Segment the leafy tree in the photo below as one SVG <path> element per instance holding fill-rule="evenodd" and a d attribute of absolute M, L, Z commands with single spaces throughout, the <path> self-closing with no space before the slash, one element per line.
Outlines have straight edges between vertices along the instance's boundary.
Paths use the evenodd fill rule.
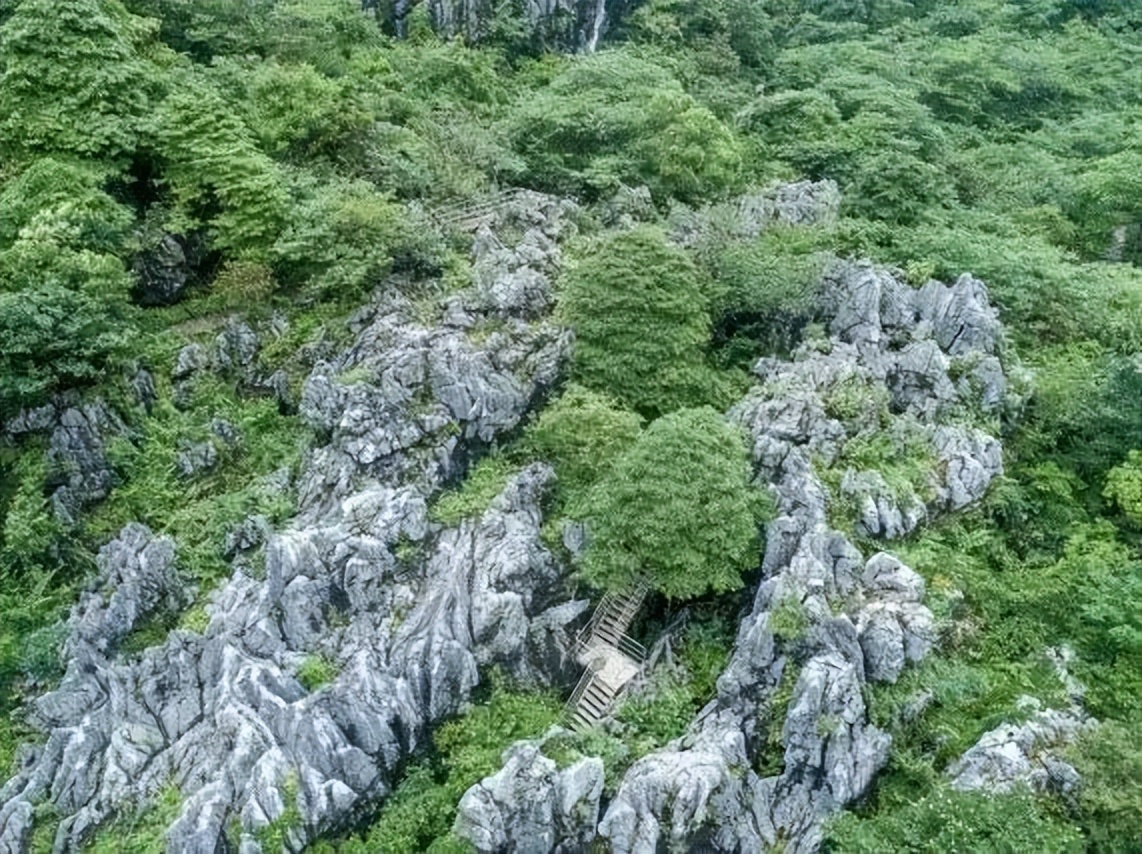
<path fill-rule="evenodd" d="M 1084 734 L 1070 751 L 1070 759 L 1082 777 L 1083 785 L 1079 793 L 1080 820 L 1088 840 L 1087 850 L 1123 854 L 1135 850 L 1142 835 L 1142 743 L 1136 713 L 1129 725 L 1107 721 L 1094 731 Z"/>
<path fill-rule="evenodd" d="M 23 0 L 0 29 L 0 52 L 3 56 L 3 72 L 0 76 L 0 100 L 5 104 L 0 119 L 0 156 L 17 159 L 35 153 L 58 153 L 125 159 L 136 148 L 142 120 L 148 111 L 157 75 L 140 56 L 140 47 L 153 36 L 155 22 L 130 15 L 118 0 L 71 0 L 62 4 L 41 0 Z"/>
<path fill-rule="evenodd" d="M 288 200 L 282 174 L 273 162 L 257 148 L 249 130 L 216 89 L 192 73 L 186 73 L 158 108 L 156 119 L 156 147 L 178 216 L 171 226 L 182 232 L 207 224 L 215 247 L 255 259 L 263 257 L 284 222 Z"/>
<path fill-rule="evenodd" d="M 319 291 L 326 294 L 360 293 L 379 282 L 397 253 L 414 247 L 416 238 L 403 210 L 366 182 L 337 179 L 321 181 L 304 173 L 295 173 L 292 189 L 297 199 L 290 221 L 272 247 L 271 256 L 283 280 L 295 284 L 308 280 Z"/>
<path fill-rule="evenodd" d="M 49 393 L 64 387 L 92 383 L 100 380 L 126 343 L 125 329 L 117 320 L 113 305 L 95 299 L 81 292 L 54 284 L 44 284 L 16 292 L 0 291 L 0 415 L 12 415 L 19 407 L 37 404 Z"/>
<path fill-rule="evenodd" d="M 655 195 L 697 200 L 717 193 L 735 182 L 741 161 L 741 147 L 729 128 L 685 92 L 666 70 L 627 51 L 610 50 L 576 60 L 554 78 L 545 89 L 530 93 L 509 120 L 514 145 L 527 161 L 531 180 L 543 188 L 561 192 L 584 192 L 592 197 L 616 189 L 619 183 L 647 184 Z"/>
<path fill-rule="evenodd" d="M 577 385 L 570 385 L 560 398 L 545 409 L 536 422 L 529 426 L 525 439 L 528 449 L 554 465 L 561 491 L 579 495 L 610 469 L 617 457 L 637 440 L 642 425 L 639 416 L 620 407 L 613 399 Z"/>
<path fill-rule="evenodd" d="M 682 406 L 706 403 L 716 391 L 718 380 L 703 362 L 703 348 L 709 337 L 708 301 L 698 269 L 682 251 L 669 245 L 660 231 L 646 227 L 607 239 L 566 278 L 560 311 L 577 336 L 573 376 L 587 387 L 611 394 L 644 416 L 652 418 Z"/>
<path fill-rule="evenodd" d="M 84 162 L 46 157 L 35 160 L 0 189 L 0 250 L 9 249 L 24 228 L 32 227 L 37 234 L 50 233 L 54 240 L 74 247 L 113 252 L 120 248 L 132 218 L 131 211 L 104 192 L 103 187 L 110 176 L 102 166 Z"/>
<path fill-rule="evenodd" d="M 673 599 L 690 599 L 708 591 L 723 592 L 741 587 L 741 573 L 756 563 L 758 542 L 755 512 L 759 504 L 749 485 L 750 472 L 742 437 L 709 407 L 676 411 L 655 421 L 594 489 L 586 510 L 591 543 L 584 557 L 583 573 L 591 582 L 607 589 L 623 589 L 644 578 L 656 589 Z"/>
<path fill-rule="evenodd" d="M 813 314 L 818 287 L 829 256 L 820 250 L 823 234 L 804 228 L 774 228 L 765 232 L 756 241 L 731 243 L 717 250 L 709 262 L 713 275 L 712 298 L 714 322 L 714 343 L 723 362 L 749 368 L 754 360 L 765 353 L 788 352 L 800 339 L 802 330 Z"/>
<path fill-rule="evenodd" d="M 1114 502 L 1126 518 L 1137 527 L 1142 527 L 1142 451 L 1132 449 L 1122 463 L 1110 470 L 1107 476 L 1103 496 Z"/>
<path fill-rule="evenodd" d="M 359 101 L 350 83 L 324 75 L 309 64 L 283 64 L 275 59 L 259 60 L 227 57 L 216 59 L 209 70 L 210 79 L 236 103 L 260 150 L 276 158 L 311 162 L 318 158 L 334 159 L 366 131 L 373 119 Z"/>

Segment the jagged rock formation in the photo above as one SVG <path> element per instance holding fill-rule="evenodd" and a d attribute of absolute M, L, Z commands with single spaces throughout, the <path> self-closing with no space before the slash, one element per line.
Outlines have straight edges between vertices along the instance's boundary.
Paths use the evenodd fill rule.
<path fill-rule="evenodd" d="M 1072 742 L 1083 732 L 1097 726 L 1097 722 L 1077 708 L 1065 710 L 1041 710 L 1022 725 L 1004 724 L 986 733 L 961 757 L 947 769 L 954 788 L 965 790 L 982 790 L 998 793 L 1008 792 L 1019 786 L 1026 786 L 1041 792 L 1055 791 L 1065 795 L 1077 789 L 1081 781 L 1078 772 L 1054 752 Z"/>
<path fill-rule="evenodd" d="M 432 329 L 419 325 L 413 306 L 400 296 L 387 296 L 357 315 L 355 344 L 335 359 L 318 363 L 305 385 L 300 413 L 328 440 L 309 455 L 296 488 L 300 510 L 291 528 L 271 535 L 264 520 L 250 519 L 226 543 L 235 572 L 212 596 L 205 633 L 175 630 L 164 644 L 129 659 L 117 654 L 118 644 L 149 614 L 186 598 L 185 586 L 173 569 L 174 545 L 132 525 L 100 555 L 102 592 L 87 595 L 73 612 L 68 643 L 73 656 L 59 688 L 37 701 L 32 713 L 48 737 L 45 746 L 26 749 L 20 772 L 0 790 L 0 852 L 26 852 L 36 804 L 48 800 L 62 818 L 55 836 L 55 851 L 78 851 L 97 825 L 121 811 L 139 808 L 172 780 L 185 796 L 180 815 L 167 832 L 167 851 L 188 854 L 220 850 L 260 851 L 256 831 L 292 812 L 301 820 L 287 832 L 289 850 L 351 819 L 356 811 L 388 793 L 401 762 L 424 740 L 428 726 L 460 708 L 478 681 L 478 666 L 497 663 L 521 680 L 547 684 L 559 675 L 565 628 L 587 605 L 566 599 L 559 566 L 539 540 L 540 499 L 553 474 L 542 464 L 520 471 L 481 517 L 444 531 L 428 520 L 427 502 L 484 445 L 513 427 L 557 376 L 569 342 L 567 334 L 535 317 L 531 299 L 525 320 L 514 302 L 496 303 L 517 289 L 496 284 L 499 275 L 542 288 L 557 261 L 566 205 L 536 194 L 521 194 L 497 221 L 525 234 L 520 246 L 478 263 L 484 285 L 446 307 L 447 321 Z M 233 323 L 219 336 L 213 362 L 238 373 L 249 365 L 256 343 L 242 324 Z M 326 660 L 338 673 L 328 685 L 307 691 L 297 674 L 304 661 Z M 200 353 L 186 353 L 175 373 L 207 363 Z M 495 332 L 476 335 L 494 317 Z"/>
<path fill-rule="evenodd" d="M 165 233 L 154 246 L 141 253 L 136 259 L 134 266 L 138 281 L 131 295 L 138 304 L 146 306 L 168 306 L 179 302 L 183 297 L 192 277 L 194 267 L 202 260 L 200 248 L 196 239 Z"/>
<path fill-rule="evenodd" d="M 584 851 L 593 838 L 604 781 L 604 765 L 598 758 L 584 758 L 560 771 L 554 761 L 541 753 L 542 740 L 538 745 L 520 741 L 504 753 L 504 767 L 467 791 L 460 802 L 456 827 L 458 835 L 471 841 L 480 854 L 494 854 L 508 850 L 522 854 L 574 854 Z"/>
<path fill-rule="evenodd" d="M 825 278 L 819 316 L 828 326 L 828 339 L 804 341 L 789 361 L 762 359 L 755 370 L 761 382 L 726 416 L 749 432 L 758 483 L 772 490 L 780 513 L 768 526 L 762 580 L 712 701 L 679 740 L 635 763 L 625 775 L 596 830 L 617 854 L 650 854 L 658 850 L 760 851 L 782 843 L 789 852 L 814 851 L 820 841 L 822 819 L 861 796 L 886 761 L 891 737 L 870 723 L 862 692 L 867 680 L 894 681 L 908 662 L 920 660 L 935 643 L 934 619 L 923 603 L 924 579 L 883 551 L 867 559 L 834 524 L 845 520 L 864 536 L 898 537 L 933 515 L 958 509 L 979 499 L 1002 468 L 999 443 L 981 430 L 943 422 L 953 412 L 995 413 L 1006 395 L 998 320 L 981 283 L 966 276 L 950 287 L 933 282 L 916 291 L 887 271 L 865 264 L 840 264 Z M 896 454 L 918 453 L 924 461 L 924 481 L 903 493 L 876 470 L 846 469 L 840 481 L 827 484 L 821 473 L 844 466 L 846 446 L 873 432 L 896 436 Z M 512 840 L 529 794 L 512 803 L 498 800 L 494 816 Z M 755 770 L 777 730 L 783 750 L 783 772 L 764 777 Z M 454 831 L 476 841 L 470 830 L 488 819 L 462 813 Z M 783 687 L 791 695 L 786 708 L 777 701 Z M 781 616 L 795 613 L 796 631 Z M 955 359 L 967 368 L 949 371 Z"/>
<path fill-rule="evenodd" d="M 48 473 L 46 488 L 50 491 L 53 516 L 61 523 L 70 526 L 75 525 L 79 514 L 88 505 L 107 497 L 115 482 L 115 474 L 106 454 L 107 445 L 114 438 L 128 435 L 128 428 L 109 406 L 99 400 L 83 404 L 72 404 L 62 399 L 56 403 L 21 412 L 4 426 L 7 436 L 16 439 L 32 433 L 50 433 L 47 461 Z"/>
<path fill-rule="evenodd" d="M 477 42 L 487 37 L 492 31 L 497 15 L 522 15 L 526 21 L 527 29 L 535 39 L 549 48 L 577 52 L 594 52 L 603 34 L 635 4 L 630 0 L 527 0 L 519 6 L 504 6 L 491 0 L 426 0 L 429 17 L 434 30 L 444 38 L 462 37 L 470 42 Z M 363 6 L 374 10 L 385 26 L 394 34 L 403 37 L 408 29 L 408 17 L 417 4 L 416 0 L 367 0 Z"/>
<path fill-rule="evenodd" d="M 163 645 L 125 659 L 118 651 L 124 638 L 152 616 L 179 607 L 191 593 L 174 568 L 175 547 L 140 526 L 129 526 L 102 553 L 100 583 L 77 605 L 69 625 L 70 666 L 59 688 L 33 704 L 47 744 L 26 750 L 20 772 L 0 790 L 0 852 L 25 852 L 37 804 L 48 800 L 60 817 L 54 849 L 76 851 L 101 821 L 141 805 L 174 780 L 186 798 L 166 837 L 168 852 L 261 851 L 257 830 L 298 815 L 286 834 L 288 849 L 346 824 L 390 791 L 397 769 L 437 721 L 461 708 L 485 664 L 498 664 L 521 680 L 548 685 L 566 675 L 567 628 L 587 606 L 567 599 L 561 568 L 539 540 L 540 499 L 552 473 L 542 464 L 518 472 L 484 515 L 444 530 L 429 520 L 427 503 L 491 442 L 515 429 L 558 378 L 570 335 L 546 320 L 568 203 L 518 192 L 475 235 L 472 288 L 437 306 L 439 320 L 423 324 L 425 308 L 398 294 L 382 294 L 350 321 L 356 341 L 341 353 L 317 352 L 297 410 L 321 438 L 295 482 L 276 476 L 273 488 L 294 490 L 299 512 L 289 528 L 276 534 L 257 516 L 236 527 L 224 545 L 234 573 L 212 596 L 204 633 L 175 630 Z M 714 699 L 679 740 L 632 765 L 609 804 L 601 803 L 601 764 L 588 759 L 562 771 L 526 743 L 507 752 L 507 767 L 466 794 L 455 830 L 485 850 L 573 851 L 601 835 L 615 852 L 651 852 L 659 847 L 704 845 L 715 851 L 759 850 L 783 840 L 791 853 L 815 849 L 823 818 L 861 795 L 886 760 L 890 737 L 870 723 L 861 692 L 868 680 L 892 681 L 936 641 L 921 577 L 884 551 L 865 558 L 842 530 L 888 540 L 979 499 L 1002 467 L 998 442 L 971 422 L 988 424 L 1009 397 L 998 322 L 982 284 L 972 278 L 915 289 L 870 264 L 837 263 L 823 282 L 818 317 L 827 332 L 805 339 L 789 360 L 761 359 L 754 389 L 726 415 L 748 433 L 758 486 L 772 491 L 780 514 L 768 526 L 762 579 Z M 808 183 L 769 191 L 734 204 L 743 239 L 776 221 L 819 222 L 835 215 L 835 186 Z M 175 365 L 176 395 L 208 368 L 257 386 L 257 334 L 235 318 L 209 348 L 188 347 Z M 120 426 L 83 409 L 26 412 L 5 429 L 60 431 L 59 454 L 102 460 L 103 442 Z M 70 509 L 100 496 L 99 466 L 76 463 L 61 502 Z M 185 448 L 188 478 L 236 436 L 220 422 L 207 446 Z M 680 243 L 699 238 L 707 220 L 684 212 L 671 225 Z M 308 691 L 297 674 L 315 659 L 337 675 Z M 766 752 L 780 732 L 784 770 L 765 776 L 755 768 L 775 765 Z M 873 435 L 888 449 L 874 466 L 867 461 Z"/>
<path fill-rule="evenodd" d="M 1078 771 L 1061 757 L 1061 750 L 1085 733 L 1098 728 L 1098 721 L 1087 714 L 1083 707 L 1085 687 L 1068 672 L 1075 654 L 1068 646 L 1048 649 L 1046 654 L 1068 695 L 1070 707 L 1063 709 L 1042 709 L 1038 699 L 1025 695 L 1016 700 L 1016 711 L 1030 715 L 1022 725 L 1003 724 L 986 733 L 946 770 L 953 787 L 963 790 L 979 790 L 995 793 L 1005 793 L 1019 787 L 1027 787 L 1039 792 L 1050 792 L 1068 799 L 1076 794 L 1082 782 Z"/>
<path fill-rule="evenodd" d="M 840 208 L 841 196 L 835 181 L 826 179 L 821 181 L 804 181 L 782 184 L 775 184 L 725 203 L 699 210 L 678 206 L 672 211 L 668 222 L 672 241 L 681 246 L 690 247 L 698 243 L 708 231 L 729 228 L 729 233 L 724 236 L 740 239 L 753 239 L 773 224 L 792 225 L 823 225 L 835 221 Z"/>

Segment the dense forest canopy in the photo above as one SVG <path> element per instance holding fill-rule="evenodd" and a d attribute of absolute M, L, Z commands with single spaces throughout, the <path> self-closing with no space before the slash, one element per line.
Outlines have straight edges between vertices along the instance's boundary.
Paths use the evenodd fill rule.
<path fill-rule="evenodd" d="M 438 37 L 425 4 L 413 7 L 396 39 L 385 12 L 345 0 L 2 0 L 0 10 L 0 756 L 6 779 L 20 742 L 34 740 L 24 705 L 62 676 L 67 612 L 95 571 L 95 554 L 129 521 L 174 539 L 179 571 L 195 585 L 193 602 L 127 637 L 124 656 L 161 642 L 172 630 L 201 631 L 210 594 L 231 572 L 228 534 L 251 515 L 281 525 L 295 508 L 270 475 L 296 468 L 321 437 L 296 414 L 302 383 L 314 364 L 351 341 L 345 320 L 379 288 L 430 308 L 479 276 L 464 242 L 438 227 L 432 212 L 518 186 L 577 200 L 577 235 L 564 245 L 556 314 L 578 337 L 567 379 L 523 429 L 492 449 L 436 506 L 437 520 L 457 521 L 485 508 L 515 470 L 538 459 L 554 465 L 551 513 L 597 529 L 579 566 L 584 584 L 624 586 L 651 563 L 670 599 L 696 598 L 679 656 L 688 675 L 622 708 L 627 738 L 603 737 L 592 748 L 620 768 L 677 736 L 708 699 L 735 632 L 736 590 L 759 564 L 758 524 L 773 514 L 748 487 L 744 443 L 718 416 L 750 386 L 750 367 L 813 336 L 815 287 L 836 259 L 866 257 L 898 269 L 913 284 L 977 275 L 998 307 L 1018 392 L 1003 412 L 961 414 L 1003 436 L 1005 472 L 978 506 L 908 536 L 896 550 L 924 577 L 950 626 L 938 652 L 871 696 L 872 716 L 895 737 L 889 764 L 870 796 L 832 824 L 824 846 L 833 851 L 1136 851 L 1142 836 L 1142 462 L 1142 201 L 1139 4 L 1122 0 L 850 0 L 645 0 L 614 19 L 595 53 L 558 53 L 528 26 L 523 2 L 499 3 L 474 41 Z M 558 706 L 497 682 L 484 706 L 437 731 L 434 749 L 412 763 L 395 795 L 356 829 L 310 850 L 450 850 L 452 811 L 466 788 L 498 767 L 499 750 L 555 721 Z M 990 798 L 950 789 L 943 771 L 986 730 L 1018 716 L 1023 694 L 1053 708 L 1065 699 L 1043 651 L 1067 645 L 1097 729 L 1066 749 L 1085 784 L 1064 798 L 1019 792 Z M 835 181 L 840 205 L 831 221 L 743 236 L 733 230 L 733 199 L 775 181 Z M 35 418 L 98 401 L 101 423 L 117 422 L 102 482 L 68 469 Z M 155 851 L 177 796 L 159 797 L 150 814 L 121 816 L 88 838 L 93 851 Z M 191 384 L 180 381 L 185 347 L 232 334 L 231 315 L 279 330 L 248 353 L 234 332 L 221 369 Z M 52 806 L 45 807 L 33 850 L 51 850 Z M 836 405 L 857 420 L 883 404 L 861 398 Z M 219 457 L 198 468 L 188 453 L 212 441 Z M 918 690 L 932 695 L 923 715 L 904 710 Z M 278 385 L 253 388 L 253 367 Z M 689 501 L 702 510 L 674 526 Z M 219 440 L 221 420 L 242 438 Z M 281 826 L 261 842 L 282 845 Z"/>

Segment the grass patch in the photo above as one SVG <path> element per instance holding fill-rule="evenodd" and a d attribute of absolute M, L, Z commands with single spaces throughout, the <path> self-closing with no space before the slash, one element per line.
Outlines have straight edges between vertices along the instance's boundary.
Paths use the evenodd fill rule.
<path fill-rule="evenodd" d="M 332 682 L 340 672 L 337 664 L 322 655 L 307 655 L 298 666 L 296 674 L 297 679 L 306 691 L 312 692 L 323 686 Z"/>
<path fill-rule="evenodd" d="M 123 815 L 102 826 L 85 849 L 85 854 L 153 854 L 166 848 L 166 831 L 178 816 L 182 805 L 182 796 L 175 784 L 169 784 L 144 808 L 134 813 Z"/>
<path fill-rule="evenodd" d="M 454 526 L 464 519 L 481 515 L 486 511 L 496 496 L 500 494 L 513 474 L 519 469 L 503 457 L 493 455 L 484 458 L 470 471 L 466 479 L 455 488 L 440 493 L 429 508 L 429 518 L 436 523 L 447 526 Z"/>

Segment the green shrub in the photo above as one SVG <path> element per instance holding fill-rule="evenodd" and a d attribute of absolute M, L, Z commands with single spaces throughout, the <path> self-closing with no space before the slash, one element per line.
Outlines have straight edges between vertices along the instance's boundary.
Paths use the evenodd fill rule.
<path fill-rule="evenodd" d="M 561 298 L 560 313 L 576 334 L 573 376 L 585 386 L 611 395 L 650 419 L 683 406 L 702 405 L 718 395 L 718 379 L 704 363 L 703 350 L 710 336 L 709 307 L 696 266 L 682 251 L 668 245 L 659 230 L 647 227 L 606 239 L 566 277 Z"/>
<path fill-rule="evenodd" d="M 155 70 L 139 57 L 141 50 L 153 34 L 153 22 L 129 14 L 118 0 L 74 0 L 61 7 L 46 0 L 22 0 L 13 10 L 0 31 L 4 57 L 3 73 L 0 77 L 0 98 L 5 106 L 0 123 L 0 153 L 6 159 L 15 159 L 33 152 L 53 152 L 124 160 L 133 152 L 157 77 Z"/>
<path fill-rule="evenodd" d="M 1103 496 L 1112 502 L 1135 527 L 1142 527 L 1142 451 L 1132 449 L 1127 456 L 1126 460 L 1109 471 L 1106 478 Z"/>
<path fill-rule="evenodd" d="M 62 620 L 31 632 L 24 640 L 21 667 L 25 675 L 41 682 L 57 679 L 64 674 L 64 664 L 62 658 L 63 644 L 67 637 L 67 626 Z"/>
<path fill-rule="evenodd" d="M 1079 816 L 1087 841 L 1087 850 L 1120 854 L 1134 851 L 1142 834 L 1142 750 L 1135 707 L 1130 723 L 1106 722 L 1095 730 L 1084 734 L 1069 751 L 1069 758 L 1082 777 L 1083 784 L 1078 796 Z"/>
<path fill-rule="evenodd" d="M 169 95 L 159 104 L 156 114 L 156 147 L 178 216 L 171 226 L 181 232 L 206 225 L 214 247 L 254 260 L 264 260 L 286 220 L 289 201 L 282 172 L 256 145 L 251 133 L 222 95 L 196 74 L 181 74 Z"/>
<path fill-rule="evenodd" d="M 126 347 L 129 328 L 119 323 L 114 306 L 60 286 L 49 284 L 18 292 L 0 292 L 0 339 L 5 343 L 0 350 L 0 416 L 11 416 L 21 407 L 39 404 L 52 392 L 65 388 L 90 385 L 108 377 L 109 371 Z"/>
<path fill-rule="evenodd" d="M 566 193 L 584 192 L 593 197 L 617 189 L 619 184 L 646 184 L 658 198 L 698 199 L 716 194 L 736 181 L 742 153 L 735 135 L 708 110 L 693 99 L 664 68 L 623 49 L 613 49 L 582 57 L 566 65 L 543 90 L 528 93 L 510 119 L 512 142 L 528 163 L 529 178 L 549 190 Z"/>
<path fill-rule="evenodd" d="M 448 526 L 458 525 L 461 520 L 483 514 L 489 507 L 494 498 L 499 495 L 518 469 L 502 457 L 493 455 L 481 459 L 471 470 L 466 478 L 457 488 L 443 492 L 436 499 L 429 509 L 429 517 L 437 523 Z"/>
<path fill-rule="evenodd" d="M 584 576 L 599 587 L 622 590 L 642 578 L 671 599 L 689 599 L 708 591 L 723 592 L 741 587 L 741 573 L 756 564 L 758 544 L 755 497 L 748 484 L 750 473 L 742 437 L 710 408 L 679 411 L 656 420 L 592 491 L 586 509 L 591 541 L 583 562 Z"/>
<path fill-rule="evenodd" d="M 336 677 L 339 671 L 336 663 L 321 655 L 306 655 L 298 666 L 296 676 L 299 682 L 306 691 L 312 692 L 327 684 L 331 683 Z"/>
<path fill-rule="evenodd" d="M 1077 852 L 1084 851 L 1081 836 L 1076 828 L 1056 818 L 1027 792 L 1002 795 L 979 792 L 959 792 L 943 783 L 909 805 L 862 820 L 847 812 L 830 825 L 825 851 L 859 854 L 943 854 L 950 851 L 990 852 L 1015 854 L 1028 851 Z"/>
<path fill-rule="evenodd" d="M 370 288 L 375 287 L 389 270 L 395 254 L 415 249 L 412 230 L 403 210 L 364 181 L 324 180 L 302 173 L 294 174 L 293 189 L 297 199 L 288 224 L 272 247 L 274 269 L 287 284 L 310 283 L 314 290 L 325 297 L 364 296 Z"/>
<path fill-rule="evenodd" d="M 211 286 L 212 291 L 221 296 L 227 307 L 240 308 L 263 301 L 272 294 L 276 286 L 271 269 L 266 265 L 248 261 L 234 260 L 225 262 Z"/>
<path fill-rule="evenodd" d="M 106 193 L 103 188 L 111 175 L 104 165 L 62 158 L 42 157 L 33 161 L 0 189 L 0 250 L 9 249 L 24 228 L 32 228 L 37 235 L 50 235 L 54 242 L 76 249 L 88 249 L 101 252 L 112 252 L 120 248 L 132 218 L 130 210 Z"/>
<path fill-rule="evenodd" d="M 713 277 L 713 315 L 715 319 L 714 343 L 727 363 L 749 367 L 759 355 L 788 353 L 799 341 L 801 330 L 813 317 L 819 283 L 829 256 L 818 250 L 824 234 L 805 228 L 775 228 L 765 232 L 757 241 L 733 243 L 717 250 L 709 261 Z"/>
<path fill-rule="evenodd" d="M 809 626 L 809 619 L 803 603 L 797 598 L 793 596 L 788 596 L 780 601 L 770 614 L 768 624 L 770 630 L 776 638 L 787 641 L 795 640 L 801 637 Z"/>
<path fill-rule="evenodd" d="M 515 740 L 538 737 L 558 719 L 562 707 L 552 696 L 530 693 L 515 693 L 507 689 L 501 679 L 492 675 L 490 697 L 464 714 L 442 725 L 433 737 L 435 752 L 433 756 L 411 766 L 398 786 L 384 803 L 378 818 L 364 833 L 364 838 L 339 840 L 335 849 L 340 854 L 353 854 L 437 852 L 443 854 L 468 850 L 450 834 L 457 803 L 468 788 L 501 767 L 500 754 Z"/>
<path fill-rule="evenodd" d="M 166 847 L 166 831 L 178 816 L 182 806 L 183 798 L 178 788 L 172 783 L 162 789 L 149 806 L 134 813 L 119 816 L 97 830 L 92 840 L 84 850 L 89 854 L 152 854 Z"/>
<path fill-rule="evenodd" d="M 609 470 L 618 456 L 632 445 L 639 436 L 641 424 L 639 416 L 622 408 L 612 399 L 607 396 L 573 384 L 554 402 L 547 406 L 536 421 L 528 427 L 523 441 L 526 451 L 552 464 L 556 473 L 561 494 L 579 496 Z"/>

